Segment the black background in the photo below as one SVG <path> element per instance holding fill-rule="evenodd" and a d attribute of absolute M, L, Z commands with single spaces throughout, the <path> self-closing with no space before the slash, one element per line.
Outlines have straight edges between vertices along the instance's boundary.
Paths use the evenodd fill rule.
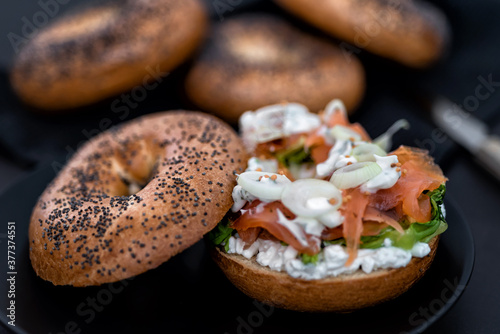
<path fill-rule="evenodd" d="M 397 119 L 406 117 L 412 125 L 411 131 L 398 133 L 394 142 L 428 148 L 443 168 L 449 180 L 447 195 L 458 203 L 472 229 L 476 246 L 476 261 L 473 275 L 463 296 L 450 312 L 429 329 L 428 333 L 495 333 L 500 331 L 500 286 L 497 282 L 500 272 L 499 259 L 500 245 L 497 241 L 500 230 L 500 223 L 496 209 L 500 202 L 500 184 L 481 170 L 468 153 L 443 137 L 430 121 L 426 109 L 428 96 L 436 94 L 444 95 L 457 104 L 467 103 L 484 77 L 500 83 L 500 1 L 439 0 L 434 3 L 444 10 L 450 21 L 453 33 L 453 41 L 447 57 L 433 68 L 425 71 L 415 71 L 366 53 L 360 55 L 367 73 L 367 91 L 365 100 L 353 118 L 363 124 L 374 138 Z M 76 115 L 54 118 L 35 115 L 19 103 L 10 90 L 7 74 L 14 52 L 8 38 L 9 32 L 22 35 L 23 17 L 31 19 L 41 8 L 35 0 L 24 0 L 4 4 L 0 16 L 0 190 L 5 189 L 30 172 L 62 156 L 70 156 L 87 137 L 107 128 L 101 121 L 109 118 L 114 124 L 121 120 L 110 109 L 112 99 L 82 111 Z M 127 120 L 149 112 L 190 106 L 182 92 L 182 80 L 189 63 L 171 73 L 165 81 L 131 112 Z M 318 31 L 308 28 L 267 1 L 243 1 L 231 11 L 220 13 L 214 11 L 216 1 L 206 0 L 215 23 L 243 11 L 271 11 L 283 16 L 296 24 L 321 35 Z M 492 132 L 500 135 L 500 88 L 496 88 L 486 100 L 482 100 L 472 113 L 490 124 Z M 56 17 L 65 11 L 86 4 L 84 0 L 73 0 L 60 7 Z"/>

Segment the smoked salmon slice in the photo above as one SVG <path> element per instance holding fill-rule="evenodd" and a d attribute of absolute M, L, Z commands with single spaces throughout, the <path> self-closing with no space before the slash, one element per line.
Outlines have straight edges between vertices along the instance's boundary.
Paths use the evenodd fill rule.
<path fill-rule="evenodd" d="M 427 223 L 431 218 L 431 207 L 429 197 L 422 192 L 427 191 L 432 191 L 436 189 L 447 180 L 444 176 L 440 168 L 434 162 L 425 150 L 404 146 L 400 146 L 398 149 L 388 154 L 398 156 L 398 159 L 401 164 L 402 175 L 392 188 L 379 190 L 370 197 L 370 205 L 382 211 L 387 211 L 396 207 L 401 204 L 402 213 L 406 215 L 411 222 Z"/>
<path fill-rule="evenodd" d="M 343 235 L 346 241 L 347 250 L 349 257 L 345 265 L 347 266 L 351 265 L 354 260 L 357 256 L 361 236 L 363 229 L 363 215 L 369 202 L 369 196 L 361 191 L 359 187 L 355 188 L 347 189 L 343 191 L 344 204 L 339 208 L 344 217 L 343 228 Z"/>
<path fill-rule="evenodd" d="M 255 199 L 253 202 L 249 203 L 247 208 L 241 209 L 244 213 L 229 226 L 235 229 L 240 233 L 251 228 L 262 228 L 266 230 L 272 235 L 278 239 L 290 245 L 298 251 L 310 255 L 316 255 L 320 250 L 320 241 L 318 237 L 306 234 L 305 236 L 307 243 L 306 245 L 300 242 L 288 228 L 278 222 L 279 218 L 278 214 L 278 210 L 280 211 L 289 219 L 295 218 L 293 214 L 280 202 L 276 201 L 268 203 L 263 203 Z"/>

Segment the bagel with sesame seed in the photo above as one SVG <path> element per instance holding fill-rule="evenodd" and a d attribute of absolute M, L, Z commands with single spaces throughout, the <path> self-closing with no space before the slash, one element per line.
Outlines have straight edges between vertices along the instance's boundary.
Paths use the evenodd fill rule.
<path fill-rule="evenodd" d="M 109 130 L 93 138 L 78 151 L 42 194 L 33 210 L 29 228 L 30 260 L 38 276 L 57 285 L 88 286 L 118 281 L 140 274 L 161 264 L 198 241 L 220 221 L 232 205 L 231 193 L 235 183 L 235 173 L 241 173 L 246 166 L 247 154 L 237 134 L 227 125 L 215 117 L 203 113 L 184 111 L 173 111 L 144 116 Z"/>
<path fill-rule="evenodd" d="M 342 99 L 349 111 L 353 111 L 361 101 L 365 88 L 365 76 L 363 67 L 355 55 L 347 55 L 331 41 L 325 40 L 299 30 L 280 18 L 269 14 L 244 14 L 225 21 L 214 28 L 205 47 L 189 72 L 185 83 L 186 93 L 192 102 L 204 110 L 209 111 L 230 122 L 236 123 L 240 115 L 247 110 L 254 110 L 264 105 L 293 101 L 305 105 L 311 110 L 319 110 L 331 100 L 335 98 Z"/>
<path fill-rule="evenodd" d="M 152 82 L 161 82 L 162 77 L 187 59 L 201 42 L 205 34 L 208 21 L 206 10 L 200 0 L 127 0 L 125 1 L 109 1 L 63 17 L 40 32 L 21 49 L 15 60 L 10 76 L 12 87 L 22 101 L 43 113 L 60 113 L 100 101 L 139 86 L 152 85 Z"/>

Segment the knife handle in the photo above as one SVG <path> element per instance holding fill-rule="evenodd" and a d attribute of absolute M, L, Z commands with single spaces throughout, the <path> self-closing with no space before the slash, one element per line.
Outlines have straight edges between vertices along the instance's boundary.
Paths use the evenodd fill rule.
<path fill-rule="evenodd" d="M 500 137 L 494 136 L 489 136 L 482 144 L 480 150 L 476 153 L 476 157 L 485 168 L 494 176 L 500 181 Z"/>

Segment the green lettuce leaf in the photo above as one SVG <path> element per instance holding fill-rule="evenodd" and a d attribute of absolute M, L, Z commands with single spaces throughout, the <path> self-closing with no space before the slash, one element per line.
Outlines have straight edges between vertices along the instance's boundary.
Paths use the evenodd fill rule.
<path fill-rule="evenodd" d="M 432 217 L 430 221 L 424 224 L 418 223 L 410 224 L 405 230 L 404 234 L 402 234 L 390 227 L 384 229 L 381 233 L 376 236 L 365 236 L 361 237 L 361 241 L 360 248 L 374 249 L 382 247 L 386 238 L 389 238 L 392 242 L 393 246 L 408 250 L 413 248 L 416 242 L 421 242 L 428 243 L 431 239 L 445 231 L 448 226 L 445 220 L 441 207 L 446 190 L 445 185 L 441 185 L 439 188 L 431 192 L 427 192 L 432 206 Z M 324 245 L 338 244 L 345 245 L 345 240 L 343 238 L 330 241 L 324 241 Z"/>
<path fill-rule="evenodd" d="M 323 240 L 323 245 L 327 246 L 332 245 L 337 245 L 346 246 L 346 243 L 344 238 L 340 238 L 340 239 L 331 240 L 327 241 L 328 240 Z"/>
<path fill-rule="evenodd" d="M 420 237 L 419 241 L 428 243 L 432 238 L 446 231 L 448 225 L 445 219 L 444 215 L 442 211 L 442 206 L 446 190 L 444 183 L 437 189 L 431 192 L 426 193 L 430 198 L 431 203 L 432 207 L 432 216 L 431 220 L 428 224 L 433 224 L 434 228 L 424 233 L 420 230 Z M 420 227 L 416 226 L 415 228 L 417 229 Z M 411 224 L 414 225 L 420 225 L 418 224 Z"/>
<path fill-rule="evenodd" d="M 293 164 L 300 164 L 309 162 L 313 162 L 309 152 L 306 151 L 304 147 L 305 142 L 305 138 L 303 136 L 297 143 L 290 147 L 277 153 L 276 157 L 279 162 L 285 166 L 288 167 Z"/>
<path fill-rule="evenodd" d="M 211 231 L 207 234 L 208 240 L 214 245 L 218 246 L 224 243 L 224 248 L 227 253 L 229 249 L 229 238 L 232 236 L 234 229 L 229 227 L 230 221 L 228 218 L 224 218 L 217 226 L 216 228 Z"/>

